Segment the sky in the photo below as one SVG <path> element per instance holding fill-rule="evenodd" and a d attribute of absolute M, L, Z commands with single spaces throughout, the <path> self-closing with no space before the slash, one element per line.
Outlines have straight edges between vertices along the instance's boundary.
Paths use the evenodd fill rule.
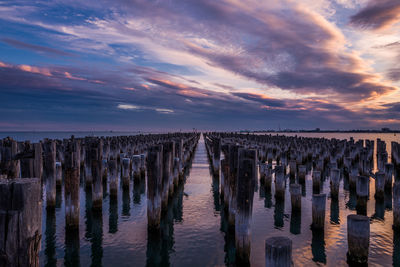
<path fill-rule="evenodd" d="M 139 131 L 206 130 L 315 129 L 378 129 L 385 127 L 400 129 L 400 0 L 139 0 L 87 0 L 23 1 L 0 1 L 0 131 L 44 131 L 80 130 L 85 131 L 106 130 Z"/>

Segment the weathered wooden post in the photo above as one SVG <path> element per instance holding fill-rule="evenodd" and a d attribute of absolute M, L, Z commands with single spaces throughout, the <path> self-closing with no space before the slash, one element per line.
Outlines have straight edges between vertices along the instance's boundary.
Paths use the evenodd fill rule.
<path fill-rule="evenodd" d="M 56 143 L 52 140 L 45 140 L 43 145 L 44 155 L 44 160 L 43 162 L 45 182 L 46 186 L 46 204 L 47 208 L 54 208 L 56 201 Z"/>
<path fill-rule="evenodd" d="M 396 230 L 400 230 L 400 181 L 398 181 L 394 183 L 393 190 L 393 228 Z"/>
<path fill-rule="evenodd" d="M 0 174 L 4 175 L 7 178 L 15 178 L 20 177 L 20 161 L 14 158 L 17 154 L 18 150 L 17 143 L 16 141 L 10 138 L 6 138 L 2 140 L 0 140 L 2 146 L 1 147 L 0 168 L 1 173 Z"/>
<path fill-rule="evenodd" d="M 173 165 L 174 146 L 174 142 L 165 142 L 163 145 L 163 168 L 162 197 L 162 210 L 165 211 L 167 210 L 169 196 L 172 196 L 174 188 L 173 185 L 172 169 Z"/>
<path fill-rule="evenodd" d="M 15 179 L 9 180 L 0 178 L 0 266 L 24 266 L 39 267 L 39 253 L 41 245 L 42 228 L 41 184 L 39 178 L 28 178 L 24 179 Z"/>
<path fill-rule="evenodd" d="M 180 173 L 180 164 L 181 166 L 180 158 L 176 157 L 174 158 L 173 169 L 173 183 L 175 188 L 179 187 L 178 186 L 181 174 Z"/>
<path fill-rule="evenodd" d="M 290 173 L 289 173 L 290 175 L 290 179 L 294 179 L 296 175 L 296 171 L 297 169 L 296 164 L 296 160 L 292 160 L 294 159 L 290 160 L 289 161 L 289 167 L 290 171 L 289 169 Z"/>
<path fill-rule="evenodd" d="M 263 186 L 265 182 L 266 173 L 266 170 L 268 165 L 267 163 L 260 163 L 259 167 L 260 177 L 260 182 Z"/>
<path fill-rule="evenodd" d="M 307 170 L 305 165 L 301 165 L 297 168 L 299 168 L 298 173 L 298 179 L 299 183 L 303 184 L 304 183 L 305 183 L 306 174 Z"/>
<path fill-rule="evenodd" d="M 132 169 L 133 177 L 134 181 L 138 182 L 141 178 L 141 163 L 142 159 L 141 155 L 134 155 L 131 157 L 132 161 Z"/>
<path fill-rule="evenodd" d="M 325 217 L 325 216 L 326 194 L 313 194 L 312 201 L 312 228 L 315 229 L 322 230 L 324 229 Z"/>
<path fill-rule="evenodd" d="M 285 180 L 283 168 L 282 166 L 276 166 L 275 169 L 275 198 L 280 199 L 284 199 L 285 195 Z"/>
<path fill-rule="evenodd" d="M 238 159 L 238 153 L 239 147 L 237 146 L 229 146 L 229 174 L 228 178 L 229 186 L 229 191 L 228 198 L 229 196 L 228 213 L 228 226 L 230 230 L 234 229 L 235 222 L 236 206 L 236 201 L 237 201 L 236 197 L 237 191 L 237 183 L 236 183 Z"/>
<path fill-rule="evenodd" d="M 90 152 L 91 164 L 91 172 L 93 192 L 92 195 L 92 208 L 95 210 L 102 210 L 103 192 L 103 154 L 103 141 L 104 140 L 100 139 L 95 141 L 92 145 Z M 85 185 L 88 186 L 88 184 Z"/>
<path fill-rule="evenodd" d="M 296 212 L 301 211 L 301 185 L 297 184 L 291 184 L 290 186 L 291 200 L 292 212 Z"/>
<path fill-rule="evenodd" d="M 220 163 L 221 145 L 221 139 L 219 138 L 214 138 L 212 141 L 212 153 L 213 151 L 212 157 L 212 161 L 213 171 L 214 175 L 219 175 L 220 167 Z"/>
<path fill-rule="evenodd" d="M 93 142 L 91 138 L 85 138 L 85 143 L 83 149 L 85 150 L 84 171 L 85 183 L 86 187 L 91 187 L 93 182 L 92 169 L 92 158 L 94 153 L 92 151 L 92 142 Z"/>
<path fill-rule="evenodd" d="M 375 194 L 375 198 L 380 200 L 384 199 L 385 179 L 385 173 L 383 172 L 377 172 L 375 175 L 375 190 L 376 190 Z"/>
<path fill-rule="evenodd" d="M 318 194 L 320 193 L 321 181 L 321 172 L 319 171 L 313 171 L 312 177 L 313 183 L 313 193 L 314 191 L 317 195 Z"/>
<path fill-rule="evenodd" d="M 62 167 L 61 162 L 56 162 L 56 187 L 61 187 L 62 183 Z"/>
<path fill-rule="evenodd" d="M 20 163 L 20 177 L 25 178 L 35 177 L 34 170 L 34 152 L 33 145 L 28 141 L 26 141 L 22 143 L 18 141 L 18 152 L 19 152 L 15 159 L 18 158 Z"/>
<path fill-rule="evenodd" d="M 349 187 L 351 191 L 355 191 L 356 190 L 357 178 L 359 176 L 359 172 L 357 168 L 354 165 L 351 169 L 349 176 Z"/>
<path fill-rule="evenodd" d="M 385 190 L 387 191 L 391 191 L 392 187 L 392 181 L 393 177 L 394 165 L 390 163 L 386 163 L 384 167 L 385 175 Z"/>
<path fill-rule="evenodd" d="M 265 174 L 264 185 L 265 190 L 269 191 L 271 190 L 272 180 L 272 165 L 268 164 L 265 170 Z"/>
<path fill-rule="evenodd" d="M 34 149 L 35 153 L 34 158 L 34 173 L 35 177 L 41 179 L 43 174 L 43 154 L 42 143 L 40 142 L 34 144 Z"/>
<path fill-rule="evenodd" d="M 357 214 L 366 215 L 367 211 L 367 204 L 369 188 L 369 177 L 363 176 L 358 176 L 357 181 L 357 186 L 356 190 L 357 196 L 357 204 L 356 206 Z"/>
<path fill-rule="evenodd" d="M 255 174 L 255 169 L 256 151 L 254 150 L 239 149 L 239 155 L 237 183 L 236 205 L 235 224 L 236 255 L 239 263 L 248 263 L 250 258 L 250 234 L 251 230 L 250 227 L 254 192 Z"/>
<path fill-rule="evenodd" d="M 359 263 L 364 264 L 368 262 L 369 245 L 370 231 L 370 222 L 369 217 L 361 215 L 356 215 L 352 214 L 347 216 L 347 222 L 348 244 L 348 251 L 347 255 L 349 263 Z"/>
<path fill-rule="evenodd" d="M 130 158 L 123 158 L 122 161 L 122 184 L 123 188 L 128 188 L 129 190 L 130 178 L 130 165 L 131 163 Z"/>
<path fill-rule="evenodd" d="M 147 163 L 146 161 L 147 169 L 147 191 L 148 191 L 147 195 L 148 199 L 147 203 L 147 207 L 148 227 L 149 231 L 157 231 L 160 229 L 161 209 L 161 197 L 162 189 L 161 185 L 162 181 L 163 171 L 162 163 L 163 147 L 162 145 L 158 145 L 150 148 L 147 155 Z"/>
<path fill-rule="evenodd" d="M 73 138 L 66 143 L 65 160 L 64 158 L 65 166 L 65 180 L 64 185 L 65 207 L 65 212 L 66 228 L 79 228 L 79 212 L 80 208 L 79 195 L 79 169 L 80 165 L 78 153 L 80 153 L 80 145 L 78 141 Z"/>
<path fill-rule="evenodd" d="M 340 178 L 340 171 L 337 169 L 331 169 L 330 174 L 331 182 L 330 180 L 331 194 L 331 198 L 338 199 L 339 190 Z"/>
<path fill-rule="evenodd" d="M 269 238 L 265 241 L 265 258 L 266 256 L 265 265 L 267 267 L 292 267 L 292 242 L 289 238 L 282 236 L 278 236 Z"/>
<path fill-rule="evenodd" d="M 118 164 L 117 159 L 111 158 L 110 159 L 108 162 L 108 167 L 109 181 L 109 185 L 110 197 L 117 197 L 118 189 Z"/>
<path fill-rule="evenodd" d="M 140 154 L 141 161 L 140 168 L 140 173 L 141 179 L 145 179 L 146 173 L 146 155 L 144 154 Z"/>

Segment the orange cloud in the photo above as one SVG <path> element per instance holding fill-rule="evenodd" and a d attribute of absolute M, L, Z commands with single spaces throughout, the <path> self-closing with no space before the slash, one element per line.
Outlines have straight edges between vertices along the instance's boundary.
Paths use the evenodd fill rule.
<path fill-rule="evenodd" d="M 185 90 L 179 90 L 178 93 L 179 94 L 191 97 L 208 97 L 208 95 L 203 93 L 188 89 L 183 89 Z"/>
<path fill-rule="evenodd" d="M 21 65 L 17 67 L 21 70 L 27 72 L 39 74 L 51 77 L 52 75 L 52 74 L 49 69 L 45 68 L 43 68 L 27 65 Z"/>

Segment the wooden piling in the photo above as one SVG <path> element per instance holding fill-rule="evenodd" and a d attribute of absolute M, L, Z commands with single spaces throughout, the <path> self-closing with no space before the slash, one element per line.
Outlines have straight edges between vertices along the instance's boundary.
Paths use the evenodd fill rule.
<path fill-rule="evenodd" d="M 313 171 L 312 177 L 313 185 L 313 192 L 317 193 L 318 194 L 319 194 L 321 185 L 321 172 L 319 171 Z"/>
<path fill-rule="evenodd" d="M 297 184 L 291 184 L 290 187 L 291 198 L 291 202 L 292 212 L 296 212 L 301 211 L 301 185 Z"/>
<path fill-rule="evenodd" d="M 150 148 L 147 155 L 146 168 L 147 166 L 147 191 L 148 191 L 147 195 L 148 199 L 147 204 L 148 229 L 151 231 L 157 231 L 160 229 L 161 209 L 162 178 L 163 174 L 163 169 L 162 165 L 163 161 L 162 159 L 163 151 L 163 145 L 159 145 Z"/>
<path fill-rule="evenodd" d="M 49 208 L 54 208 L 56 201 L 56 168 L 56 143 L 52 140 L 45 140 L 43 144 L 44 159 L 43 164 L 44 173 L 46 188 L 46 206 Z"/>
<path fill-rule="evenodd" d="M 357 204 L 356 208 L 357 210 L 357 214 L 366 215 L 367 209 L 367 203 L 369 191 L 369 177 L 365 176 L 358 176 L 357 181 L 357 186 L 356 190 L 357 196 Z"/>
<path fill-rule="evenodd" d="M 331 169 L 330 174 L 330 180 L 331 194 L 331 198 L 337 199 L 338 197 L 339 192 L 340 176 L 340 171 L 337 169 Z"/>
<path fill-rule="evenodd" d="M 110 159 L 108 162 L 108 169 L 109 185 L 110 197 L 117 197 L 118 189 L 118 164 L 117 159 L 111 158 Z"/>
<path fill-rule="evenodd" d="M 80 208 L 79 197 L 79 169 L 80 165 L 78 153 L 80 153 L 80 145 L 78 141 L 72 138 L 66 145 L 65 158 L 64 160 L 65 164 L 65 180 L 64 185 L 65 207 L 65 212 L 66 228 L 75 228 L 79 227 L 79 212 Z"/>
<path fill-rule="evenodd" d="M 313 194 L 312 201 L 312 228 L 315 229 L 322 230 L 324 229 L 325 217 L 325 216 L 326 194 Z"/>
<path fill-rule="evenodd" d="M 122 180 L 122 187 L 124 188 L 128 188 L 129 190 L 130 178 L 130 170 L 131 162 L 130 158 L 123 158 L 122 161 L 122 176 L 121 174 Z"/>
<path fill-rule="evenodd" d="M 275 169 L 275 198 L 280 199 L 284 199 L 285 195 L 285 180 L 283 168 L 282 166 L 276 166 Z"/>
<path fill-rule="evenodd" d="M 361 215 L 356 215 L 352 214 L 347 216 L 347 222 L 348 244 L 348 250 L 347 257 L 349 263 L 359 263 L 364 264 L 368 262 L 369 245 L 370 231 L 370 222 L 369 217 Z"/>
<path fill-rule="evenodd" d="M 42 228 L 41 184 L 39 178 L 27 178 L 25 179 L 16 179 L 10 180 L 4 179 L 0 179 L 0 266 L 21 266 L 39 267 L 39 254 L 41 246 Z"/>
<path fill-rule="evenodd" d="M 56 185 L 57 187 L 61 187 L 62 183 L 62 166 L 61 162 L 58 162 L 57 160 L 56 165 Z"/>
<path fill-rule="evenodd" d="M 252 210 L 254 190 L 255 169 L 254 167 L 255 157 L 249 158 L 249 154 L 256 151 L 241 149 L 239 151 L 239 155 L 237 183 L 235 226 L 236 254 L 238 261 L 245 263 L 249 262 L 250 256 L 250 227 Z"/>
<path fill-rule="evenodd" d="M 375 198 L 380 200 L 384 199 L 385 183 L 385 173 L 383 172 L 377 172 L 375 175 Z"/>
<path fill-rule="evenodd" d="M 394 183 L 393 190 L 393 228 L 397 230 L 400 230 L 400 182 L 398 181 Z"/>

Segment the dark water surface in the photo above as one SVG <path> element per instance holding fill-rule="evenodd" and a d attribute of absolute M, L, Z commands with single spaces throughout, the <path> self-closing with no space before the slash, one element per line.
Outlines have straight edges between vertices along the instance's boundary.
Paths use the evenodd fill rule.
<path fill-rule="evenodd" d="M 47 212 L 43 202 L 43 234 L 40 258 L 42 266 L 108 266 L 120 267 L 125 266 L 223 266 L 232 259 L 234 252 L 232 248 L 232 237 L 224 232 L 226 226 L 218 191 L 218 182 L 211 177 L 203 138 L 201 138 L 194 157 L 192 167 L 188 170 L 185 184 L 179 188 L 162 223 L 163 238 L 159 241 L 147 237 L 147 219 L 146 184 L 131 184 L 130 191 L 123 191 L 120 186 L 117 201 L 111 201 L 105 193 L 102 213 L 94 213 L 91 209 L 91 192 L 80 187 L 80 232 L 66 233 L 65 228 L 63 189 L 57 193 L 58 207 L 53 214 Z M 303 188 L 302 209 L 301 214 L 291 215 L 290 194 L 287 187 L 284 202 L 276 202 L 274 196 L 274 183 L 270 193 L 259 187 L 254 197 L 251 231 L 251 266 L 265 266 L 264 241 L 270 236 L 286 235 L 293 240 L 293 258 L 295 266 L 346 266 L 347 238 L 347 215 L 355 214 L 356 196 L 347 190 L 348 186 L 345 181 L 341 180 L 338 202 L 332 201 L 329 196 L 329 180 L 323 182 L 323 193 L 327 193 L 325 232 L 315 232 L 310 229 L 311 217 L 312 178 L 309 172 L 306 178 L 306 184 Z M 384 202 L 376 202 L 373 196 L 375 191 L 374 179 L 370 178 L 370 198 L 367 205 L 367 214 L 371 219 L 371 228 L 369 266 L 400 266 L 400 233 L 394 233 L 392 229 L 392 195 L 386 195 Z M 400 142 L 400 138 L 391 134 L 329 134 L 325 137 L 343 139 L 352 136 L 356 139 L 381 139 L 387 142 L 387 147 L 390 154 L 390 141 Z"/>

